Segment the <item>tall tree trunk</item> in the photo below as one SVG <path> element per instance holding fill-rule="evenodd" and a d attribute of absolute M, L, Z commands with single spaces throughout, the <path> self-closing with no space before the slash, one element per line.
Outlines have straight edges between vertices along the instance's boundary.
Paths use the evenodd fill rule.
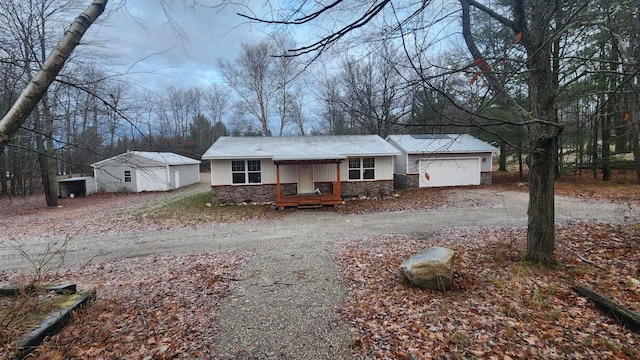
<path fill-rule="evenodd" d="M 89 27 L 104 11 L 107 4 L 108 0 L 93 0 L 89 7 L 74 20 L 71 25 L 55 48 L 49 55 L 40 69 L 22 92 L 17 100 L 0 121 L 0 152 L 3 151 L 6 145 L 15 135 L 20 127 L 35 108 L 40 100 L 63 67 L 66 61 Z"/>
<path fill-rule="evenodd" d="M 513 20 L 508 19 L 474 0 L 459 0 L 462 7 L 462 16 L 463 36 L 470 52 L 491 88 L 499 95 L 507 98 L 526 120 L 528 160 L 529 170 L 529 194 L 527 248 L 525 252 L 525 259 L 545 263 L 555 263 L 554 253 L 555 241 L 554 178 L 554 169 L 557 155 L 554 140 L 559 134 L 562 128 L 556 122 L 555 106 L 556 98 L 552 60 L 551 20 L 558 9 L 549 7 L 558 6 L 545 0 L 511 0 Z M 470 4 L 513 30 L 526 52 L 526 67 L 528 71 L 528 85 L 531 108 L 528 113 L 503 91 L 502 83 L 491 71 L 475 43 L 472 34 L 470 20 Z"/>
<path fill-rule="evenodd" d="M 632 146 L 634 157 L 634 161 L 636 169 L 636 181 L 640 186 L 640 130 L 638 122 L 638 109 L 640 105 L 640 92 L 636 90 L 635 92 L 635 103 L 632 101 Z M 637 72 L 640 67 L 640 0 L 636 0 L 636 6 L 635 31 L 632 33 L 634 38 L 633 38 L 635 61 L 634 68 L 636 75 L 636 80 L 640 82 L 640 76 Z M 633 81 L 628 83 L 633 87 Z"/>
<path fill-rule="evenodd" d="M 535 121 L 528 128 L 530 143 L 529 165 L 530 177 L 528 217 L 527 248 L 525 254 L 526 260 L 548 263 L 555 262 L 554 254 L 555 240 L 554 170 L 556 158 L 556 149 L 554 145 L 554 140 L 562 130 L 556 122 L 554 85 L 552 67 L 552 51 L 550 39 L 550 12 L 548 0 L 532 0 L 531 5 L 531 18 L 540 20 L 532 24 L 528 34 L 523 34 L 524 42 L 527 53 L 527 67 L 529 71 L 529 95 L 531 103 L 531 113 Z M 520 3 L 521 9 L 516 5 L 515 12 L 523 11 L 524 5 Z"/>
<path fill-rule="evenodd" d="M 612 104 L 613 100 L 610 98 L 605 107 L 604 112 L 602 119 L 601 126 L 602 152 L 601 156 L 602 170 L 602 181 L 611 181 L 611 152 L 610 148 L 611 144 L 611 128 L 613 107 Z"/>
<path fill-rule="evenodd" d="M 500 142 L 500 150 L 499 163 L 499 167 L 498 171 L 507 171 L 506 165 L 507 151 L 506 143 L 503 139 Z"/>
<path fill-rule="evenodd" d="M 638 103 L 633 103 L 631 109 L 631 113 L 632 145 L 632 149 L 634 157 L 634 161 L 636 176 L 636 183 L 640 186 L 640 131 L 638 123 L 638 115 L 637 111 L 638 107 Z"/>
<path fill-rule="evenodd" d="M 7 177 L 6 176 L 8 172 L 7 171 L 6 162 L 7 164 L 7 158 L 6 151 L 2 151 L 1 153 L 0 151 L 0 195 L 8 195 Z"/>

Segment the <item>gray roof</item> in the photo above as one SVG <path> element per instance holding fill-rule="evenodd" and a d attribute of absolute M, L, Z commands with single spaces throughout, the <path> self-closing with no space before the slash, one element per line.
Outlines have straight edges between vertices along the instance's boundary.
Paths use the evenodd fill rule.
<path fill-rule="evenodd" d="M 309 160 L 332 159 L 344 159 L 348 157 L 377 156 L 388 156 L 401 154 L 396 148 L 377 135 L 345 135 L 343 136 L 302 136 L 280 137 L 221 137 L 211 146 L 203 156 L 203 160 L 214 159 L 229 159 L 266 158 L 274 160 Z"/>
<path fill-rule="evenodd" d="M 164 164 L 169 165 L 181 165 L 200 164 L 200 161 L 188 157 L 173 153 L 169 152 L 153 152 L 131 151 L 127 151 L 127 152 L 98 162 L 91 165 L 93 167 L 99 166 L 105 163 L 122 159 L 135 156 L 150 160 Z"/>
<path fill-rule="evenodd" d="M 72 177 L 58 180 L 58 182 L 72 182 L 84 180 L 91 180 L 95 179 L 91 176 L 85 176 L 83 177 Z"/>
<path fill-rule="evenodd" d="M 430 154 L 434 153 L 438 154 L 455 153 L 482 153 L 499 151 L 495 147 L 468 134 L 415 134 L 411 135 L 389 135 L 386 140 L 393 144 L 404 152 L 410 154 Z"/>

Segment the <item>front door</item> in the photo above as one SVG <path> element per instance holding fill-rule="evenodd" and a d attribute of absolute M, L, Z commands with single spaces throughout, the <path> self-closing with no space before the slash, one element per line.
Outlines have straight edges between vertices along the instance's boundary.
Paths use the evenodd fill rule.
<path fill-rule="evenodd" d="M 312 165 L 298 165 L 298 194 L 310 194 L 314 192 L 313 169 Z"/>

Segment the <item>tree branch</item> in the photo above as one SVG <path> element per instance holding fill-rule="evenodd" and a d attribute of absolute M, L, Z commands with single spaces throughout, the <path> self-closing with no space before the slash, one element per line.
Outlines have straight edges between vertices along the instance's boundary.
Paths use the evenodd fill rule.
<path fill-rule="evenodd" d="M 37 105 L 63 67 L 66 61 L 80 41 L 82 37 L 88 29 L 103 12 L 107 4 L 108 0 L 94 0 L 85 11 L 78 16 L 73 22 L 55 48 L 46 59 L 41 68 L 32 79 L 8 112 L 0 121 L 0 153 L 2 153 L 6 145 L 15 135 L 21 126 Z"/>

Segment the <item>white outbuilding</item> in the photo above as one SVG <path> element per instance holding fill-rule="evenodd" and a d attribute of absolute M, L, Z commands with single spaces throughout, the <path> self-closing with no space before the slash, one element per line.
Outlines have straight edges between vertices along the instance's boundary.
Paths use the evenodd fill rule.
<path fill-rule="evenodd" d="M 168 191 L 199 182 L 200 178 L 199 166 L 200 161 L 170 152 L 151 152 L 130 151 L 90 165 L 94 168 L 94 177 L 97 183 L 98 191 L 115 192 Z"/>
<path fill-rule="evenodd" d="M 394 175 L 395 186 L 401 188 L 434 187 L 480 185 L 489 185 L 492 181 L 492 155 L 499 150 L 495 147 L 468 134 L 412 134 L 408 135 L 390 135 L 385 139 L 402 153 L 395 158 Z"/>

